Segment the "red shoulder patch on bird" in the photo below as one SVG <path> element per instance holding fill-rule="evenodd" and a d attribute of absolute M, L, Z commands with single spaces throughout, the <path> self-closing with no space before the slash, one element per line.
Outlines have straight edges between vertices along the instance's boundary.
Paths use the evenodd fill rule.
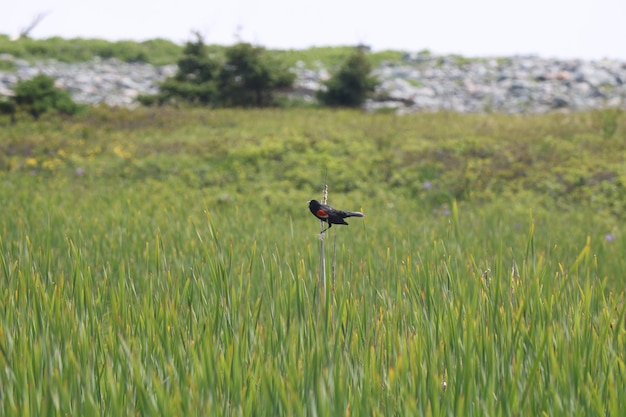
<path fill-rule="evenodd" d="M 328 213 L 322 209 L 318 209 L 316 213 L 317 215 L 317 216 L 326 218 L 327 216 L 328 218 Z"/>

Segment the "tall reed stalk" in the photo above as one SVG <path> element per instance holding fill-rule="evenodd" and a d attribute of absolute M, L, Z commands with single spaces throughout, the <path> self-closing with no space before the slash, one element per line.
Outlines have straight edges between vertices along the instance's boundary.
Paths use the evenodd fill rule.
<path fill-rule="evenodd" d="M 325 236 L 324 232 L 319 234 L 320 240 L 320 265 L 319 284 L 318 288 L 320 295 L 321 302 L 325 304 L 326 300 L 326 274 L 325 251 Z M 322 203 L 327 205 L 328 191 L 328 185 L 324 183 L 323 192 Z M 321 231 L 325 230 L 324 229 L 324 222 L 320 220 Z"/>

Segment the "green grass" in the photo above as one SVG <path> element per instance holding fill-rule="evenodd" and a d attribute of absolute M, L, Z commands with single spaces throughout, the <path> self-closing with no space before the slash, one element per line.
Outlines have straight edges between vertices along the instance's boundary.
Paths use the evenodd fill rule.
<path fill-rule="evenodd" d="M 14 71 L 18 68 L 17 67 L 13 62 L 7 60 L 1 59 L 0 60 L 0 71 L 5 71 L 9 72 L 10 71 Z"/>
<path fill-rule="evenodd" d="M 320 63 L 325 67 L 331 69 L 341 66 L 354 51 L 354 46 L 345 46 L 341 47 L 313 47 L 302 50 L 275 50 L 269 51 L 289 67 L 294 67 L 298 62 L 302 62 L 306 68 L 317 68 Z M 368 53 L 368 57 L 371 63 L 374 67 L 385 61 L 396 62 L 400 62 L 403 54 L 401 51 L 387 50 Z"/>
<path fill-rule="evenodd" d="M 29 60 L 54 59 L 66 62 L 81 62 L 90 60 L 95 57 L 108 58 L 116 58 L 126 62 L 148 62 L 156 65 L 175 64 L 183 54 L 183 45 L 163 39 L 154 39 L 142 42 L 126 41 L 113 42 L 99 39 L 85 39 L 81 38 L 67 39 L 56 37 L 45 39 L 20 39 L 16 41 L 11 40 L 9 36 L 0 34 L 0 52 L 10 54 L 18 58 Z M 271 55 L 277 58 L 285 65 L 292 67 L 300 61 L 310 68 L 316 68 L 320 63 L 328 68 L 336 67 L 344 63 L 347 57 L 352 53 L 354 46 L 342 47 L 313 47 L 302 50 L 270 50 Z M 374 66 L 384 61 L 400 62 L 402 55 L 401 51 L 386 50 L 372 53 L 368 55 Z M 209 51 L 218 56 L 224 55 L 225 45 L 209 45 Z M 0 70 L 4 66 L 0 60 Z M 8 67 L 3 70 L 15 69 Z"/>
<path fill-rule="evenodd" d="M 116 58 L 126 62 L 147 62 L 158 65 L 176 63 L 182 54 L 182 46 L 163 39 L 155 39 L 142 42 L 126 41 L 113 42 L 99 39 L 85 39 L 81 38 L 67 39 L 55 37 L 40 40 L 27 38 L 12 41 L 7 35 L 0 35 L 0 51 L 22 59 L 30 60 L 53 59 L 65 62 L 81 62 L 90 60 L 97 56 L 103 58 Z"/>
<path fill-rule="evenodd" d="M 620 397 L 626 392 L 624 279 L 624 118 L 608 138 L 596 113 L 526 117 L 437 114 L 402 117 L 327 110 L 201 111 L 95 109 L 74 119 L 0 120 L 0 385 L 1 415 L 541 415 L 622 416 L 626 409 Z M 367 217 L 331 229 L 325 243 L 330 268 L 332 249 L 336 248 L 336 286 L 324 298 L 317 294 L 319 225 L 305 207 L 308 199 L 320 196 L 326 170 L 331 204 L 365 212 Z"/>

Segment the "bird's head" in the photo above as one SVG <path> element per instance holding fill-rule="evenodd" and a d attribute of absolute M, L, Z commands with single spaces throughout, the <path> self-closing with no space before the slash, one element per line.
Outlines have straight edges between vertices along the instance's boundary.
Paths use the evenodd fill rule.
<path fill-rule="evenodd" d="M 315 200 L 309 200 L 308 202 L 310 210 L 311 209 L 318 208 L 320 205 L 319 201 Z"/>

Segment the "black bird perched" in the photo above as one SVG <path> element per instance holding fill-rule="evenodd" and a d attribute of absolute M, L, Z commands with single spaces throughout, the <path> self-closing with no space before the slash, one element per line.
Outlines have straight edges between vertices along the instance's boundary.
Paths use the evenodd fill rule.
<path fill-rule="evenodd" d="M 320 220 L 328 223 L 329 226 L 320 233 L 321 234 L 332 227 L 332 224 L 349 225 L 344 219 L 348 217 L 364 217 L 364 214 L 360 212 L 355 212 L 339 210 L 335 209 L 316 200 L 309 200 L 309 208 L 312 214 Z"/>

